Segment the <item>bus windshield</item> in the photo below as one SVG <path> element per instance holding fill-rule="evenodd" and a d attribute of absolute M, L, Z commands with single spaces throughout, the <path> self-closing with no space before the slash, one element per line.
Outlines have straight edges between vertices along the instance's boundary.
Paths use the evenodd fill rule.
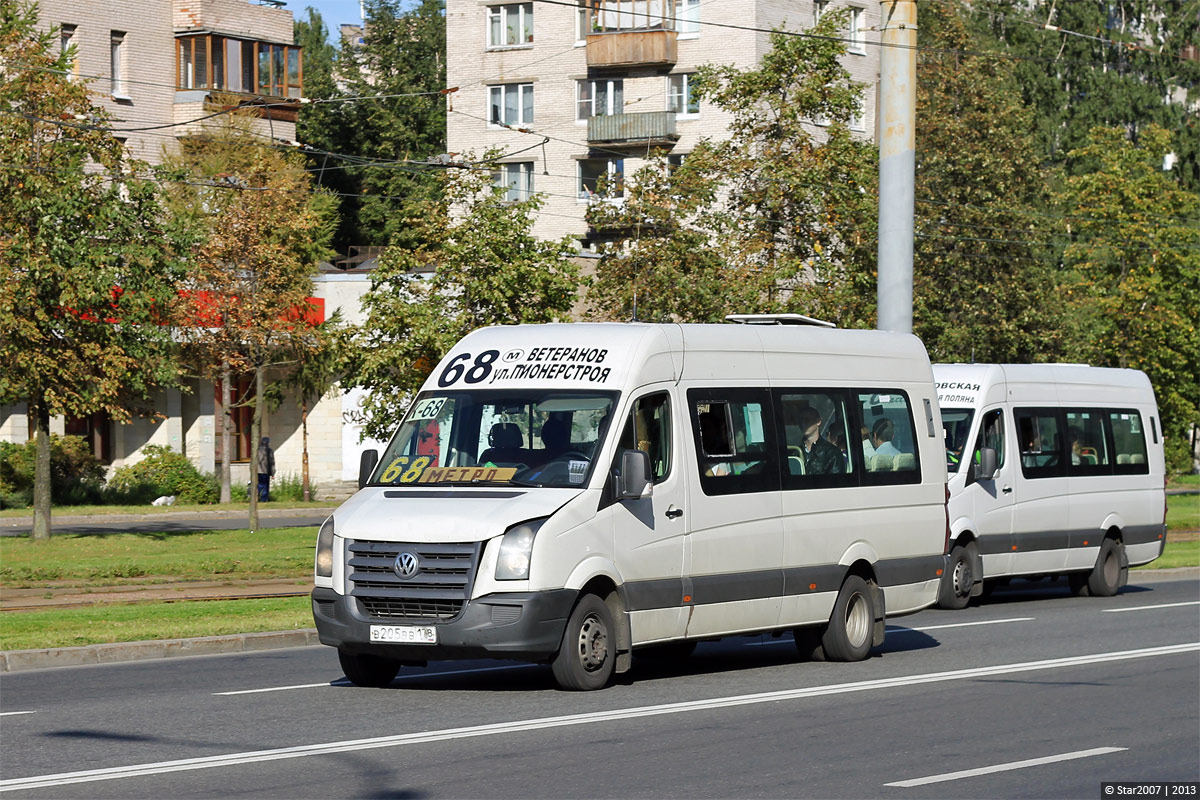
<path fill-rule="evenodd" d="M 484 390 L 419 394 L 372 475 L 371 485 L 427 487 L 431 484 L 481 484 L 579 488 L 586 485 L 609 424 L 617 393 L 611 392 L 546 390 L 542 391 Z"/>
<path fill-rule="evenodd" d="M 956 474 L 963 459 L 963 453 L 971 427 L 974 412 L 970 409 L 942 409 L 941 413 L 944 436 L 947 470 L 951 474 Z"/>

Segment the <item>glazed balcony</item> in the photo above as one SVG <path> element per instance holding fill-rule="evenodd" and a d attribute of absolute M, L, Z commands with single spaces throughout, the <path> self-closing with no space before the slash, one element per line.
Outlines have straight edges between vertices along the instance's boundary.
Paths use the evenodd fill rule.
<path fill-rule="evenodd" d="M 587 34 L 586 39 L 587 65 L 593 68 L 674 65 L 678 59 L 677 33 L 675 15 L 675 0 L 590 0 L 586 7 Z"/>

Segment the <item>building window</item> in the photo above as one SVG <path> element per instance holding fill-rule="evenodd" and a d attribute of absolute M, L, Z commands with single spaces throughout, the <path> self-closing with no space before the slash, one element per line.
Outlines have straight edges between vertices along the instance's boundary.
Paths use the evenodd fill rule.
<path fill-rule="evenodd" d="M 585 120 L 592 116 L 603 116 L 623 113 L 623 80 L 578 80 L 577 85 L 577 120 Z"/>
<path fill-rule="evenodd" d="M 679 35 L 695 35 L 700 33 L 700 0 L 675 0 L 676 27 Z"/>
<path fill-rule="evenodd" d="M 862 30 L 864 15 L 862 8 L 851 7 L 849 10 L 849 20 L 847 34 L 847 48 L 848 52 L 860 54 L 865 54 L 866 51 L 864 34 Z"/>
<path fill-rule="evenodd" d="M 814 0 L 813 5 L 813 18 L 814 26 L 822 18 L 827 11 L 829 6 L 829 0 Z"/>
<path fill-rule="evenodd" d="M 699 102 L 694 90 L 694 75 L 689 73 L 667 75 L 667 110 L 680 115 L 694 115 L 699 113 Z"/>
<path fill-rule="evenodd" d="M 494 186 L 504 189 L 503 200 L 510 202 L 528 201 L 533 195 L 533 162 L 513 162 L 499 165 L 498 169 L 492 173 L 493 182 Z"/>
<path fill-rule="evenodd" d="M 588 0 L 578 0 L 576 24 L 576 38 L 577 42 L 585 42 L 588 35 L 591 31 L 589 4 Z"/>
<path fill-rule="evenodd" d="M 529 45 L 533 43 L 533 3 L 528 3 L 488 6 L 487 13 L 488 24 L 487 31 L 487 48 L 509 47 Z"/>
<path fill-rule="evenodd" d="M 867 128 L 866 115 L 866 94 L 865 90 L 858 98 L 856 102 L 856 107 L 850 122 L 849 126 L 853 131 L 865 132 Z"/>
<path fill-rule="evenodd" d="M 675 30 L 675 10 L 680 0 L 596 0 L 593 4 L 593 14 L 590 20 L 592 30 L 607 32 L 657 30 Z"/>
<path fill-rule="evenodd" d="M 667 155 L 667 166 L 668 172 L 672 173 L 681 167 L 685 162 L 688 154 L 684 153 L 673 153 Z"/>
<path fill-rule="evenodd" d="M 126 82 L 126 61 L 125 32 L 112 31 L 110 37 L 110 58 L 111 94 L 113 98 L 128 99 L 128 92 Z"/>
<path fill-rule="evenodd" d="M 74 53 L 70 50 L 75 44 L 75 38 L 77 26 L 70 24 L 63 24 L 60 29 L 60 52 L 66 55 L 67 67 L 67 75 L 68 79 L 74 81 L 78 80 L 79 66 L 78 67 L 77 49 Z"/>
<path fill-rule="evenodd" d="M 583 200 L 602 199 L 614 200 L 623 197 L 623 159 L 583 159 L 578 162 L 578 197 Z"/>
<path fill-rule="evenodd" d="M 494 125 L 516 125 L 532 123 L 534 114 L 534 95 L 532 82 L 523 84 L 506 84 L 489 87 L 488 122 Z"/>
<path fill-rule="evenodd" d="M 206 89 L 298 99 L 302 96 L 302 50 L 298 47 L 205 34 L 177 37 L 177 89 Z"/>

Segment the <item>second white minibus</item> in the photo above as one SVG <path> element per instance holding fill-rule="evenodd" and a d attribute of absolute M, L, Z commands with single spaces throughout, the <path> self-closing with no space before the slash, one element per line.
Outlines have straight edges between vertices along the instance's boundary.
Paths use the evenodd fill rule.
<path fill-rule="evenodd" d="M 399 667 L 443 659 L 490 657 L 548 662 L 560 687 L 596 690 L 629 667 L 639 647 L 686 654 L 698 641 L 739 634 L 792 632 L 803 656 L 859 660 L 884 639 L 885 618 L 919 611 L 936 601 L 947 541 L 942 430 L 928 355 L 913 335 L 783 324 L 791 318 L 768 318 L 761 324 L 560 324 L 487 328 L 470 333 L 454 346 L 431 374 L 378 463 L 368 453 L 357 493 L 330 516 L 318 534 L 312 607 L 321 642 L 337 648 L 344 673 L 356 685 L 383 686 L 393 680 Z"/>
<path fill-rule="evenodd" d="M 1098 368 L 1080 365 L 935 364 L 949 480 L 952 548 L 938 603 L 943 608 L 962 608 L 975 596 L 1012 577 L 1067 575 L 1072 591 L 1109 597 L 1127 582 L 1128 566 L 1146 564 L 1159 556 L 1165 544 L 1165 474 L 1162 432 L 1153 390 L 1147 376 L 1138 370 Z"/>

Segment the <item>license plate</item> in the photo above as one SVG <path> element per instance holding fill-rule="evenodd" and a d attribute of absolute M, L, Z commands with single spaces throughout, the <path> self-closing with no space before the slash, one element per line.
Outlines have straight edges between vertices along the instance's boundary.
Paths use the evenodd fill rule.
<path fill-rule="evenodd" d="M 437 644 L 437 628 L 430 626 L 405 626 L 371 625 L 370 630 L 370 642 L 425 644 Z"/>

